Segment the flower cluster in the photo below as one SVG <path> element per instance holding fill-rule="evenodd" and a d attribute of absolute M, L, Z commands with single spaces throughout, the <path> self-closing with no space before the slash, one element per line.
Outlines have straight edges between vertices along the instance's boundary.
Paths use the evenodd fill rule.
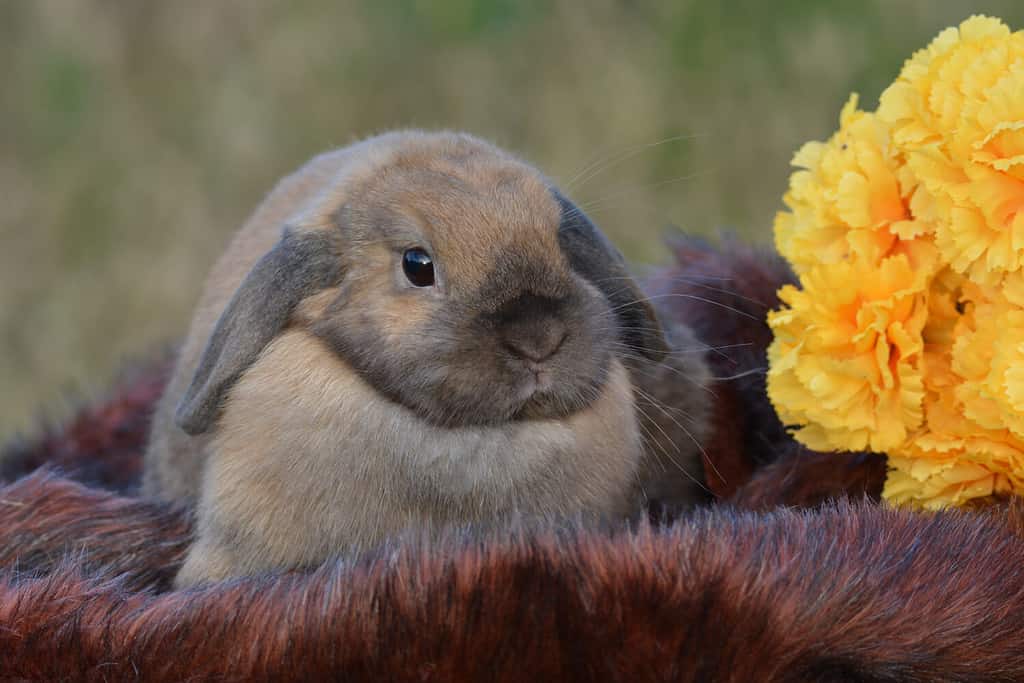
<path fill-rule="evenodd" d="M 817 450 L 872 450 L 888 454 L 890 469 L 883 495 L 890 501 L 931 508 L 960 504 L 1001 493 L 1024 494 L 1024 32 L 1013 33 L 997 19 L 975 16 L 944 32 L 906 62 L 897 80 L 882 95 L 876 112 L 861 111 L 854 95 L 843 109 L 838 132 L 827 142 L 810 142 L 796 153 L 785 206 L 775 219 L 775 245 L 799 275 L 799 287 L 787 286 L 779 292 L 784 307 L 768 315 L 775 339 L 769 350 L 768 391 L 776 410 L 803 443 Z"/>

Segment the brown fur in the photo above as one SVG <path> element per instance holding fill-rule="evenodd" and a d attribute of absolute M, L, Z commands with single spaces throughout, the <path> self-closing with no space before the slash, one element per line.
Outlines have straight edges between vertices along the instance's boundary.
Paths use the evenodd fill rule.
<path fill-rule="evenodd" d="M 782 454 L 775 461 L 756 470 L 753 475 L 727 499 L 730 504 L 751 510 L 769 510 L 778 506 L 816 507 L 836 498 L 847 497 L 854 499 L 867 498 L 874 501 L 880 501 L 886 473 L 886 460 L 884 456 L 868 453 L 817 453 L 794 444 L 788 453 Z"/>
<path fill-rule="evenodd" d="M 467 543 L 456 536 L 425 543 L 408 538 L 353 566 L 331 561 L 312 573 L 239 579 L 202 590 L 160 594 L 137 591 L 140 585 L 165 582 L 186 538 L 181 521 L 158 506 L 90 492 L 62 480 L 38 474 L 1 490 L 0 521 L 0 549 L 43 535 L 51 566 L 36 560 L 30 573 L 0 572 L 0 666 L 4 680 L 282 680 L 535 681 L 539 680 L 676 681 L 1016 681 L 1024 677 L 1024 575 L 1014 569 L 1024 562 L 1021 507 L 1014 503 L 1001 516 L 953 512 L 929 516 L 862 505 L 832 505 L 815 512 L 734 513 L 723 507 L 699 513 L 662 531 L 644 525 L 631 532 L 501 533 L 485 543 Z M 133 536 L 146 535 L 153 551 L 125 553 L 112 572 L 97 572 L 90 563 L 61 563 L 61 537 L 77 558 L 109 558 L 111 549 L 139 548 Z M 97 522 L 74 524 L 104 511 Z"/>
<path fill-rule="evenodd" d="M 166 505 L 113 495 L 61 477 L 51 467 L 45 467 L 0 490 L 0 567 L 14 572 L 19 581 L 48 575 L 58 565 L 71 563 L 80 572 L 118 576 L 124 591 L 168 590 L 175 572 L 182 562 L 190 539 L 187 517 L 182 510 Z"/>

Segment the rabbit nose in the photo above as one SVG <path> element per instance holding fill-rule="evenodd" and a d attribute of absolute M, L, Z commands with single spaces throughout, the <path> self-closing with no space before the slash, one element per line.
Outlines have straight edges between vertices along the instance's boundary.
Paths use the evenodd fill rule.
<path fill-rule="evenodd" d="M 562 345 L 568 333 L 567 323 L 563 316 L 563 312 L 567 304 L 564 299 L 556 299 L 527 292 L 507 302 L 495 314 L 499 342 L 504 348 L 515 356 L 528 362 L 539 363 L 553 356 Z"/>
<path fill-rule="evenodd" d="M 515 355 L 525 360 L 539 363 L 553 356 L 561 346 L 568 334 L 565 325 L 557 320 L 545 320 L 522 326 L 514 326 L 506 331 L 503 341 L 506 348 Z"/>

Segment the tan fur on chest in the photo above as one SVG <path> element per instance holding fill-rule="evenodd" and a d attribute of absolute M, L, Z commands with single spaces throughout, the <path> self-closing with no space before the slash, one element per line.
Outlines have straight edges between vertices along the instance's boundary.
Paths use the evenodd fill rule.
<path fill-rule="evenodd" d="M 226 406 L 205 474 L 200 520 L 217 520 L 200 529 L 201 543 L 193 549 L 178 582 L 248 573 L 286 564 L 311 565 L 333 555 L 355 553 L 412 526 L 435 530 L 449 524 L 493 524 L 514 515 L 547 517 L 561 515 L 622 516 L 630 506 L 628 495 L 637 467 L 640 446 L 635 417 L 620 409 L 629 403 L 630 386 L 625 370 L 616 360 L 604 393 L 591 410 L 564 421 L 524 421 L 512 427 L 439 428 L 388 402 L 304 330 L 290 330 L 275 340 L 239 383 Z"/>

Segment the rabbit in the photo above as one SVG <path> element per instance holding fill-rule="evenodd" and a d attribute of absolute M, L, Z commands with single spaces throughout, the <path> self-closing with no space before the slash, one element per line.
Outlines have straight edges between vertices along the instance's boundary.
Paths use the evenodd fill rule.
<path fill-rule="evenodd" d="M 406 529 L 437 530 L 450 525 L 493 525 L 517 515 L 528 520 L 566 516 L 620 520 L 638 509 L 645 448 L 644 424 L 636 408 L 632 368 L 673 358 L 656 312 L 626 270 L 622 256 L 579 209 L 534 167 L 484 141 L 464 133 L 411 131 L 385 133 L 316 157 L 277 185 L 231 242 L 211 271 L 170 381 L 157 406 L 144 463 L 143 493 L 193 505 L 197 534 L 175 583 L 181 587 L 266 571 L 311 567 L 332 556 L 353 556 Z M 687 363 L 697 383 L 705 382 L 700 363 Z"/>

